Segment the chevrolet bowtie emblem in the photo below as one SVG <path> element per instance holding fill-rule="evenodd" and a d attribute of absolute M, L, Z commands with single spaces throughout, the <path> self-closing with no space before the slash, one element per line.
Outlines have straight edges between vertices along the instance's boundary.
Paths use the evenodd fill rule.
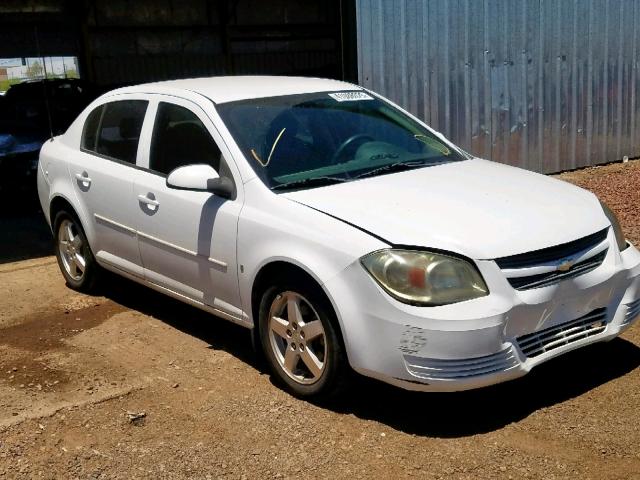
<path fill-rule="evenodd" d="M 557 266 L 557 271 L 564 272 L 568 271 L 573 267 L 574 263 L 573 261 L 569 260 L 563 262 Z"/>

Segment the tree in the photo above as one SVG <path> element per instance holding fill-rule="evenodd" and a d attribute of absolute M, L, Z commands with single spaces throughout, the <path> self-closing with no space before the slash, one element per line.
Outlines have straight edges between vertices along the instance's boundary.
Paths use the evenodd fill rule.
<path fill-rule="evenodd" d="M 36 60 L 33 62 L 27 67 L 26 74 L 30 79 L 39 78 L 43 77 L 43 71 L 44 71 L 42 66 L 38 60 Z"/>

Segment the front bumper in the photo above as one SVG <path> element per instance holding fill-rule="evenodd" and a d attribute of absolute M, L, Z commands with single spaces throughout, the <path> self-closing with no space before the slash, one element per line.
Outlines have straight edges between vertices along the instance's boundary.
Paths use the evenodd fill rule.
<path fill-rule="evenodd" d="M 552 358 L 588 344 L 612 339 L 631 326 L 640 314 L 640 252 L 631 245 L 623 253 L 611 247 L 601 266 L 586 274 L 546 287 L 522 291 L 513 290 L 494 261 L 477 261 L 478 266 L 490 289 L 490 294 L 482 298 L 439 307 L 417 307 L 398 302 L 385 293 L 356 261 L 324 286 L 337 310 L 350 364 L 358 372 L 410 390 L 433 391 L 459 391 L 495 384 L 525 375 L 535 366 Z M 613 233 L 609 232 L 609 245 L 615 245 Z"/>

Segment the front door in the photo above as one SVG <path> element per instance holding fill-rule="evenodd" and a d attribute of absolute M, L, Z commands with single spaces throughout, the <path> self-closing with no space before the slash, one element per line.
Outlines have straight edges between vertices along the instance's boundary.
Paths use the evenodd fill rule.
<path fill-rule="evenodd" d="M 237 222 L 241 207 L 240 200 L 223 198 L 210 193 L 172 189 L 166 186 L 166 177 L 174 168 L 191 164 L 208 163 L 222 176 L 233 178 L 218 144 L 219 137 L 205 113 L 195 104 L 173 98 L 166 101 L 158 101 L 146 168 L 139 171 L 134 184 L 134 194 L 138 203 L 138 236 L 145 277 L 149 281 L 221 311 L 238 319 L 242 317 L 238 288 L 236 253 Z"/>

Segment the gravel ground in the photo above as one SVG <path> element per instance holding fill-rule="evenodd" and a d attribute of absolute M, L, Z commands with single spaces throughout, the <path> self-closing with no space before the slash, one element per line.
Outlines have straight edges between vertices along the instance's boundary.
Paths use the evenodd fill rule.
<path fill-rule="evenodd" d="M 626 163 L 619 163 L 595 167 L 561 174 L 556 177 L 595 192 L 618 216 L 628 239 L 636 245 L 640 244 L 640 159 Z"/>
<path fill-rule="evenodd" d="M 52 256 L 15 262 L 0 262 L 0 478 L 77 478 L 81 479 L 136 478 L 262 479 L 267 478 L 335 478 L 520 479 L 525 478 L 640 479 L 640 329 L 637 325 L 613 342 L 588 347 L 540 366 L 524 378 L 495 387 L 455 394 L 424 394 L 407 392 L 362 378 L 355 378 L 345 396 L 333 403 L 320 405 L 297 400 L 275 387 L 251 351 L 247 331 L 126 281 L 114 277 L 97 297 L 81 295 L 66 289 Z M 640 161 L 566 173 L 559 177 L 594 191 L 617 212 L 630 239 L 640 244 Z"/>

